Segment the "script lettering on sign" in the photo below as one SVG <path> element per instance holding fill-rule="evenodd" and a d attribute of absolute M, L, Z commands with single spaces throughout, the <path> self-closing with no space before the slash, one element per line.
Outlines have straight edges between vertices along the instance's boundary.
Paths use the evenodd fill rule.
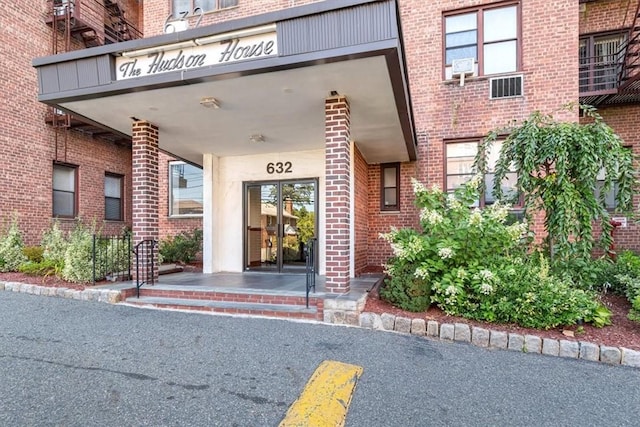
<path fill-rule="evenodd" d="M 210 66 L 226 64 L 241 61 L 258 59 L 277 55 L 277 34 L 273 31 L 246 37 L 231 38 L 209 43 L 204 39 L 197 39 L 167 46 L 130 52 L 124 52 L 122 56 L 116 59 L 116 70 L 117 80 L 121 80 L 138 77 L 151 76 L 167 72 L 195 69 Z"/>

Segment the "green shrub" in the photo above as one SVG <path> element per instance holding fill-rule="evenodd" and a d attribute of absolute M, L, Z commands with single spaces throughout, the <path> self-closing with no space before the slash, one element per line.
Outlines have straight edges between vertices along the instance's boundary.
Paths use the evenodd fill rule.
<path fill-rule="evenodd" d="M 191 232 L 183 232 L 175 236 L 168 237 L 160 242 L 159 251 L 161 259 L 165 262 L 173 263 L 171 262 L 189 263 L 195 260 L 197 254 L 201 251 L 202 239 L 202 230 L 198 229 L 195 229 Z"/>
<path fill-rule="evenodd" d="M 43 255 L 44 249 L 40 246 L 27 246 L 23 248 L 23 253 L 28 261 L 35 263 L 39 263 L 43 261 Z"/>
<path fill-rule="evenodd" d="M 64 263 L 65 255 L 68 243 L 63 232 L 59 227 L 57 221 L 53 221 L 50 228 L 44 232 L 41 241 L 41 246 L 43 249 L 43 259 L 53 261 L 58 264 Z"/>
<path fill-rule="evenodd" d="M 508 223 L 509 206 L 497 203 L 483 210 L 469 208 L 478 198 L 478 177 L 449 195 L 436 188 L 428 189 L 414 181 L 416 204 L 421 210 L 420 219 L 421 231 L 410 229 L 393 230 L 380 236 L 391 244 L 395 256 L 386 264 L 388 292 L 381 291 L 381 296 L 394 304 L 416 308 L 426 306 L 423 300 L 430 290 L 432 301 L 448 314 L 484 321 L 519 324 L 526 327 L 543 328 L 574 324 L 580 321 L 591 322 L 600 326 L 607 324 L 609 311 L 596 300 L 596 293 L 576 288 L 571 278 L 552 274 L 546 258 L 537 254 L 531 255 L 527 251 L 530 236 L 526 223 Z M 419 301 L 412 301 L 414 293 Z"/>
<path fill-rule="evenodd" d="M 393 271 L 388 271 L 389 277 L 385 279 L 384 286 L 380 289 L 380 294 L 383 299 L 402 309 L 413 312 L 420 312 L 425 310 L 429 307 L 431 299 L 430 297 L 431 291 L 428 281 L 416 275 L 416 266 L 410 263 L 403 263 L 399 260 L 391 263 Z"/>
<path fill-rule="evenodd" d="M 30 275 L 43 276 L 47 276 L 54 275 L 59 276 L 62 271 L 62 265 L 58 264 L 54 261 L 50 260 L 43 260 L 39 262 L 29 261 L 20 265 L 18 270 L 23 273 Z"/>
<path fill-rule="evenodd" d="M 85 283 L 93 281 L 93 235 L 92 231 L 80 223 L 77 223 L 75 227 L 69 235 L 68 244 L 67 243 L 64 259 L 64 266 L 62 272 L 62 277 L 66 280 L 77 283 Z"/>
<path fill-rule="evenodd" d="M 18 226 L 18 220 L 17 215 L 14 215 L 5 236 L 0 236 L 0 272 L 4 272 L 17 271 L 20 265 L 27 261 L 27 257 L 23 253 L 24 244 L 22 236 Z"/>
<path fill-rule="evenodd" d="M 498 272 L 499 284 L 496 288 L 495 301 L 496 315 L 500 322 L 513 322 L 526 327 L 549 329 L 556 326 L 576 324 L 581 321 L 590 322 L 600 327 L 608 323 L 602 320 L 610 312 L 597 301 L 595 293 L 580 289 L 576 289 L 572 282 L 551 274 L 548 268 L 546 259 L 540 254 L 538 259 L 532 258 L 520 265 L 516 264 L 512 267 Z"/>
<path fill-rule="evenodd" d="M 638 322 L 640 322 L 640 296 L 637 296 L 632 302 L 632 308 L 629 313 L 628 316 L 629 319 Z"/>
<path fill-rule="evenodd" d="M 624 294 L 624 286 L 615 277 L 619 270 L 619 264 L 615 262 L 607 256 L 596 259 L 586 259 L 579 257 L 568 259 L 557 259 L 554 263 L 553 270 L 554 274 L 567 280 L 572 281 L 577 288 L 589 291 L 600 292 L 610 292 L 621 295 Z"/>
<path fill-rule="evenodd" d="M 640 277 L 640 256 L 634 252 L 629 250 L 627 250 L 622 252 L 617 256 L 616 263 L 618 266 L 618 270 L 620 274 L 625 274 L 630 275 L 634 277 Z"/>

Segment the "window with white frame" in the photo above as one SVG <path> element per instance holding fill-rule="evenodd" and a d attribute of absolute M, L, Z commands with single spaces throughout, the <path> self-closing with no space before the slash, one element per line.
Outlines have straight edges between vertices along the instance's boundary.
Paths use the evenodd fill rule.
<path fill-rule="evenodd" d="M 473 166 L 479 147 L 480 141 L 465 141 L 463 142 L 448 142 L 445 147 L 446 151 L 446 161 L 445 165 L 446 183 L 446 191 L 451 192 L 466 182 L 473 178 L 476 172 Z M 495 203 L 495 199 L 492 193 L 495 179 L 495 167 L 497 163 L 502 145 L 502 141 L 495 141 L 492 145 L 490 150 L 487 154 L 487 171 L 484 177 L 485 183 L 485 187 L 478 202 L 479 206 L 485 206 Z M 502 191 L 505 198 L 513 197 L 516 193 L 517 173 L 514 171 L 506 174 L 502 184 Z"/>
<path fill-rule="evenodd" d="M 171 162 L 169 165 L 169 216 L 183 216 L 202 215 L 203 211 L 203 172 L 201 168 L 184 162 Z"/>
<path fill-rule="evenodd" d="M 238 5 L 238 0 L 172 0 L 172 6 L 173 16 L 176 18 L 191 15 L 198 9 L 204 13 L 216 10 L 228 8 Z"/>
<path fill-rule="evenodd" d="M 123 183 L 124 179 L 121 175 L 111 174 L 106 174 L 104 184 L 105 208 L 105 220 L 116 221 L 123 221 L 124 217 L 123 212 Z"/>
<path fill-rule="evenodd" d="M 476 60 L 478 75 L 486 75 L 519 71 L 519 2 L 498 7 L 489 5 L 461 12 L 445 13 L 444 18 L 445 40 L 445 67 L 449 69 L 453 60 L 468 58 Z"/>
<path fill-rule="evenodd" d="M 72 165 L 54 164 L 53 167 L 53 217 L 74 218 L 77 213 L 77 167 Z"/>

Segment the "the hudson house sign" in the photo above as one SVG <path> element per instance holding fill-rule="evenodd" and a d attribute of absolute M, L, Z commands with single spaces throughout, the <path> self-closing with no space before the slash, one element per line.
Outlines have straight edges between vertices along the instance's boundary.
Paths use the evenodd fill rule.
<path fill-rule="evenodd" d="M 277 36 L 274 25 L 240 32 L 217 35 L 174 44 L 143 49 L 135 51 L 123 52 L 121 57 L 116 58 L 116 70 L 117 80 L 148 76 L 167 72 L 192 69 L 208 66 L 225 64 L 245 60 L 255 59 L 277 55 Z M 242 33 L 251 35 L 242 37 Z"/>

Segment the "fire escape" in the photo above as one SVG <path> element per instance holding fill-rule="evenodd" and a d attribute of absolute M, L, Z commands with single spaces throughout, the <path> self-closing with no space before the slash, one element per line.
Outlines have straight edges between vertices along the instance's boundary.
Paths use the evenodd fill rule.
<path fill-rule="evenodd" d="M 54 54 L 141 38 L 142 34 L 130 21 L 125 18 L 125 9 L 119 0 L 47 0 L 46 22 L 52 29 L 51 53 Z M 119 135 L 55 108 L 49 107 L 44 121 L 55 129 L 55 154 L 56 160 L 66 161 L 68 131 L 73 130 L 97 138 L 120 144 L 130 145 L 130 141 L 123 138 Z"/>
<path fill-rule="evenodd" d="M 579 90 L 581 103 L 596 106 L 618 105 L 634 103 L 640 103 L 640 1 L 635 5 L 630 5 L 628 11 L 632 9 L 636 11 L 630 16 L 632 23 L 626 30 L 614 33 L 580 38 Z M 580 0 L 580 3 L 589 3 L 595 0 Z M 623 24 L 627 21 L 626 15 Z"/>

